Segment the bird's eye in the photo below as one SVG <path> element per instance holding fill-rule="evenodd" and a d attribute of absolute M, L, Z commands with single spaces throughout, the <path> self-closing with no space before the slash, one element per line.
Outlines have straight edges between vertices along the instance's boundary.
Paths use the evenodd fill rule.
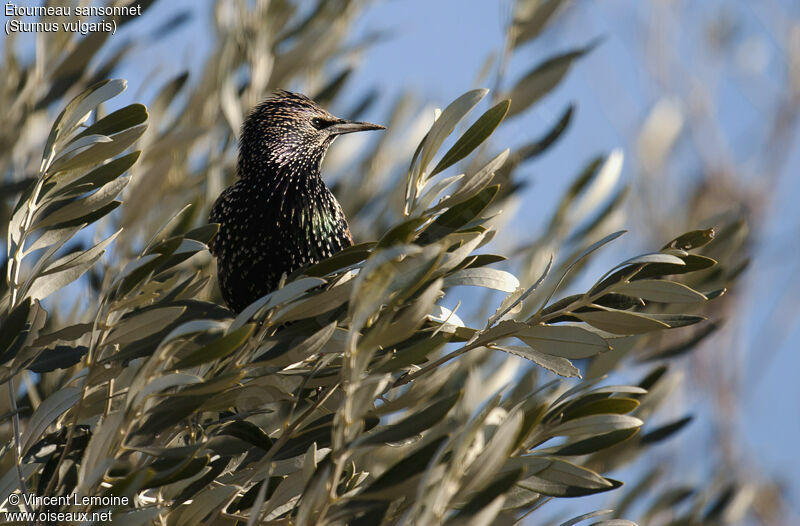
<path fill-rule="evenodd" d="M 312 125 L 317 129 L 320 130 L 330 126 L 334 123 L 330 121 L 327 121 L 321 118 L 316 117 L 311 120 Z"/>

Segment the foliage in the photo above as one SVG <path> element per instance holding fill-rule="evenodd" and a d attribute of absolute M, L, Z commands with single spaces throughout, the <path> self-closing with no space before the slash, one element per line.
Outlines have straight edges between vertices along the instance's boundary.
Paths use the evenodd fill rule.
<path fill-rule="evenodd" d="M 43 38 L 50 69 L 9 60 L 2 101 L 19 136 L 3 138 L 4 195 L 15 195 L 16 205 L 8 212 L 6 282 L 1 301 L 0 358 L 8 394 L 0 494 L 128 496 L 133 505 L 112 507 L 115 522 L 193 524 L 240 520 L 249 524 L 512 524 L 553 500 L 614 491 L 623 495 L 616 508 L 582 515 L 564 523 L 631 524 L 619 518 L 660 478 L 657 466 L 627 493 L 608 473 L 643 457 L 687 424 L 690 416 L 659 426 L 652 416 L 668 399 L 675 380 L 667 364 L 713 333 L 716 325 L 702 314 L 742 270 L 743 223 L 734 221 L 680 235 L 658 249 L 622 261 L 577 294 L 577 278 L 600 251 L 624 233 L 608 229 L 626 194 L 620 185 L 621 151 L 591 161 L 566 193 L 541 239 L 526 240 L 513 261 L 485 251 L 498 232 L 496 214 L 520 192 L 515 168 L 551 147 L 569 127 L 572 108 L 539 140 L 510 152 L 486 143 L 493 131 L 556 87 L 574 62 L 590 51 L 593 43 L 542 62 L 509 89 L 510 101 L 499 95 L 463 132 L 455 133 L 490 90 L 470 90 L 443 109 L 408 159 L 393 158 L 407 105 L 401 100 L 386 123 L 393 132 L 372 147 L 360 164 L 358 180 L 341 180 L 338 191 L 364 242 L 287 278 L 283 286 L 235 316 L 219 304 L 206 246 L 217 228 L 204 222 L 209 205 L 233 173 L 235 138 L 243 113 L 272 86 L 283 86 L 356 50 L 342 44 L 359 5 L 348 2 L 323 2 L 303 19 L 284 1 L 254 6 L 220 2 L 216 11 L 218 46 L 194 84 L 179 74 L 160 90 L 148 107 L 136 103 L 107 114 L 103 108 L 126 88 L 123 80 L 106 80 L 128 49 L 89 69 L 105 38 L 94 34 L 68 42 Z M 727 488 L 660 488 L 642 517 L 652 525 L 663 509 L 673 509 L 674 524 L 716 524 L 728 518 L 738 490 Z M 537 35 L 563 4 L 554 0 L 521 6 L 509 32 L 509 52 Z M 504 292 L 491 314 L 468 324 L 444 303 L 459 296 L 459 285 Z M 607 377 L 632 362 L 656 362 L 636 385 L 611 385 Z M 51 106 L 62 107 L 38 157 L 28 138 Z M 346 67 L 312 94 L 325 103 L 334 99 L 350 71 Z M 74 310 L 56 292 L 76 280 L 87 290 Z M 63 504 L 49 509 L 79 512 L 106 508 Z M 411 159 L 403 177 L 392 177 L 396 164 Z M 371 103 L 368 95 L 351 116 L 363 112 Z M 518 370 L 519 356 L 536 365 Z"/>

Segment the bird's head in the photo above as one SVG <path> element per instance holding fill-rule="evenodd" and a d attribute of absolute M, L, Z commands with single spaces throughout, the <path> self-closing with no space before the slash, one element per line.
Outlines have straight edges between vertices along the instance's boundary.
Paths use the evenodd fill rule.
<path fill-rule="evenodd" d="M 251 173 L 259 173 L 265 166 L 302 168 L 311 165 L 319 166 L 329 146 L 337 136 L 358 131 L 385 129 L 381 126 L 365 122 L 352 121 L 335 117 L 304 95 L 282 90 L 276 90 L 273 95 L 266 99 L 253 110 L 244 122 L 240 143 L 240 176 L 246 177 Z"/>

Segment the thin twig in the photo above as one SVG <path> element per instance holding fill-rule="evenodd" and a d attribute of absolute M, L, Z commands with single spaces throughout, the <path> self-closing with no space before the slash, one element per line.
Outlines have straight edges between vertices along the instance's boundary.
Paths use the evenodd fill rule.
<path fill-rule="evenodd" d="M 21 440 L 20 424 L 13 378 L 8 381 L 9 391 L 10 406 L 12 413 L 12 421 L 14 437 L 15 465 L 18 479 L 19 487 L 23 497 L 22 499 L 26 512 L 33 513 L 27 498 L 28 493 L 23 472 L 21 468 L 22 449 Z"/>
<path fill-rule="evenodd" d="M 426 374 L 453 359 L 464 354 L 469 351 L 486 345 L 486 343 L 476 344 L 472 343 L 454 351 L 416 371 L 407 373 L 396 380 L 391 388 L 395 388 L 407 384 L 421 376 Z"/>
<path fill-rule="evenodd" d="M 324 395 L 320 397 L 302 414 L 294 421 L 288 425 L 276 442 L 275 441 L 260 462 L 262 465 L 271 461 L 272 457 L 274 457 L 291 437 L 295 430 L 321 406 L 325 403 L 328 399 L 339 387 L 341 383 L 336 383 L 328 389 Z M 251 513 L 260 513 L 260 510 L 251 510 Z M 248 483 L 252 478 L 251 476 Z"/>
<path fill-rule="evenodd" d="M 89 384 L 88 380 L 91 376 L 96 356 L 94 355 L 101 342 L 94 336 L 97 332 L 101 314 L 105 311 L 107 323 L 108 310 L 106 310 L 108 305 L 108 296 L 106 293 L 103 298 L 94 319 L 93 326 L 86 358 L 86 367 L 88 371 L 83 383 L 80 397 L 73 409 L 72 419 L 68 427 L 64 446 L 52 476 L 45 490 L 44 495 L 51 495 L 54 489 L 58 473 L 71 447 L 74 435 L 74 431 L 77 425 L 79 414 L 82 408 L 88 390 Z M 37 525 L 42 523 L 42 520 L 37 520 Z"/>
<path fill-rule="evenodd" d="M 22 263 L 23 252 L 28 230 L 32 222 L 36 204 L 44 182 L 46 165 L 44 165 L 32 194 L 28 201 L 24 219 L 20 227 L 20 238 L 14 249 L 14 254 L 9 264 L 8 282 L 10 297 L 8 310 L 9 314 L 17 305 L 19 290 L 19 279 Z M 14 436 L 15 463 L 19 488 L 23 496 L 24 507 L 28 513 L 33 513 L 27 500 L 28 492 L 21 466 L 22 458 L 22 452 L 20 420 L 16 397 L 16 392 L 14 388 L 13 374 L 8 380 L 10 408 L 12 413 L 12 424 Z M 11 232 L 9 232 L 9 241 L 11 238 Z"/>

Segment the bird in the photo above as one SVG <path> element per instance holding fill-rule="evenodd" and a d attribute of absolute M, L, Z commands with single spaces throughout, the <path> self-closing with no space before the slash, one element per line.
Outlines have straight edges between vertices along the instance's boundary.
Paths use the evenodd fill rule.
<path fill-rule="evenodd" d="M 208 221 L 219 224 L 219 230 L 210 243 L 210 251 L 217 261 L 218 282 L 224 301 L 232 311 L 238 313 L 253 302 L 276 289 L 282 276 L 325 259 L 354 243 L 343 209 L 321 177 L 321 164 L 330 145 L 340 135 L 361 131 L 385 129 L 382 125 L 337 118 L 303 94 L 282 90 L 276 90 L 251 111 L 243 123 L 240 135 L 235 183 L 224 190 L 212 206 Z"/>

